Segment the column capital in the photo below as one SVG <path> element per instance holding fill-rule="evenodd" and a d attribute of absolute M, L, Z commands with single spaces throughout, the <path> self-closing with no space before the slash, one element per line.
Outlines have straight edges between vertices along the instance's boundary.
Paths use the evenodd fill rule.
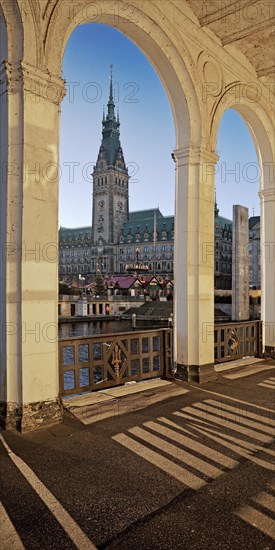
<path fill-rule="evenodd" d="M 198 164 L 206 162 L 206 163 L 215 165 L 219 159 L 219 156 L 213 151 L 202 148 L 196 147 L 188 146 L 184 148 L 175 149 L 172 154 L 173 158 L 178 165 L 194 164 Z"/>
<path fill-rule="evenodd" d="M 274 188 L 270 188 L 259 191 L 258 195 L 261 201 L 268 202 L 275 201 L 275 188 L 273 187 Z"/>
<path fill-rule="evenodd" d="M 37 98 L 41 98 L 52 103 L 59 105 L 66 93 L 65 82 L 60 76 L 53 75 L 27 63 L 22 62 L 12 63 L 4 61 L 0 64 L 0 96 L 1 96 L 7 93 L 15 94 L 23 91 L 32 94 Z"/>
<path fill-rule="evenodd" d="M 17 93 L 22 90 L 22 71 L 20 62 L 13 63 L 9 63 L 9 62 L 5 60 L 0 63 L 0 97 L 7 93 L 7 92 L 12 93 Z"/>
<path fill-rule="evenodd" d="M 50 102 L 59 105 L 65 95 L 66 95 L 65 82 L 61 77 L 51 74 L 29 64 L 22 62 L 22 73 L 24 85 L 24 91 L 25 91 Z"/>

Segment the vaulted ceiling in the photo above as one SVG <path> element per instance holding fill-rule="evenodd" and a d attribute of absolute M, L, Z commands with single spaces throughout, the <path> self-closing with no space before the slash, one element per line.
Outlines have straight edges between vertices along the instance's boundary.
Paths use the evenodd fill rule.
<path fill-rule="evenodd" d="M 258 77 L 267 77 L 275 80 L 275 0 L 186 0 L 188 4 L 198 19 L 201 27 L 210 29 L 220 40 L 223 45 L 228 49 L 233 46 L 240 51 L 247 57 L 257 73 Z M 177 5 L 181 4 L 177 1 Z"/>

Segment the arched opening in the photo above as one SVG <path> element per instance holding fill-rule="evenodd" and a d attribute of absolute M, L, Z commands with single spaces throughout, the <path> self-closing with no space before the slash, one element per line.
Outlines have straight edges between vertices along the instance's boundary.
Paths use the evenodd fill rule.
<path fill-rule="evenodd" d="M 118 17 L 118 28 L 140 48 L 151 62 L 162 81 L 167 93 L 173 113 L 176 132 L 176 148 L 174 154 L 176 165 L 176 217 L 175 237 L 178 244 L 174 247 L 175 285 L 176 290 L 175 311 L 175 356 L 177 364 L 185 364 L 188 371 L 190 363 L 199 371 L 198 365 L 205 363 L 210 371 L 213 367 L 213 352 L 209 338 L 200 340 L 199 349 L 195 344 L 188 329 L 188 325 L 198 326 L 198 333 L 202 331 L 202 317 L 213 323 L 213 289 L 211 285 L 204 289 L 203 313 L 199 311 L 202 306 L 199 301 L 193 302 L 193 280 L 199 293 L 200 280 L 196 274 L 198 267 L 197 259 L 194 255 L 194 245 L 199 255 L 200 245 L 195 241 L 202 230 L 201 219 L 205 219 L 213 208 L 213 194 L 210 190 L 213 183 L 207 175 L 206 194 L 195 191 L 194 200 L 188 201 L 188 186 L 192 179 L 199 189 L 201 165 L 206 158 L 212 162 L 215 156 L 204 144 L 203 154 L 201 153 L 202 137 L 207 135 L 207 131 L 202 131 L 197 99 L 191 80 L 188 53 L 186 48 L 186 61 L 175 52 L 171 57 L 174 46 L 165 34 L 165 47 L 161 34 L 150 31 L 146 27 L 151 24 L 144 15 L 140 17 L 138 24 L 125 24 L 125 19 Z M 83 12 L 78 12 L 68 27 L 59 30 L 53 29 L 49 36 L 48 49 L 52 44 L 55 35 L 55 46 L 62 54 L 67 42 L 60 37 L 68 37 L 77 26 L 83 22 Z M 107 4 L 102 7 L 100 22 L 113 25 L 113 20 Z M 212 265 L 201 266 L 207 273 L 207 278 L 212 279 Z M 192 278 L 186 274 L 191 263 L 193 272 Z M 56 56 L 57 65 L 56 70 L 60 71 L 60 57 Z M 207 235 L 208 242 L 213 237 L 210 229 Z M 156 266 L 160 271 L 162 265 L 159 261 Z M 198 213 L 199 203 L 203 212 Z M 189 311 L 197 309 L 191 316 Z M 165 50 L 168 45 L 169 55 Z M 183 216 L 182 208 L 185 203 Z M 202 348 L 207 349 L 204 354 Z"/>
<path fill-rule="evenodd" d="M 260 294 L 260 203 L 258 194 L 260 186 L 260 169 L 254 143 L 248 128 L 240 115 L 234 109 L 228 109 L 224 114 L 220 123 L 217 144 L 217 150 L 219 157 L 216 170 L 215 188 L 215 316 L 221 318 L 223 313 L 224 319 L 237 320 L 232 313 L 233 306 L 232 299 L 235 295 L 235 287 L 236 283 L 235 276 L 240 269 L 242 273 L 242 283 L 247 287 L 245 291 L 245 300 L 242 304 L 242 313 L 238 310 L 238 315 L 244 320 L 259 319 L 259 307 L 249 307 L 249 302 L 255 306 L 253 298 Z M 247 218 L 247 223 L 242 226 L 243 236 L 246 240 L 245 251 L 242 256 L 243 264 L 241 265 L 236 257 L 235 240 L 241 242 L 240 227 L 236 231 L 236 219 L 234 223 L 233 209 L 234 205 L 239 205 L 249 209 L 243 213 Z M 237 213 L 235 208 L 235 218 Z"/>
<path fill-rule="evenodd" d="M 217 113 L 217 117 L 214 126 L 214 134 L 217 138 L 218 125 L 224 113 L 227 108 L 232 108 L 241 116 L 249 131 L 255 147 L 257 158 L 257 162 L 253 158 L 252 163 L 254 170 L 255 185 L 256 185 L 256 179 L 260 179 L 258 189 L 260 200 L 260 208 L 259 212 L 260 220 L 260 226 L 256 225 L 255 235 L 260 235 L 260 274 L 258 268 L 257 279 L 261 287 L 261 318 L 263 322 L 263 329 L 262 350 L 274 350 L 275 332 L 274 314 L 275 292 L 275 280 L 274 257 L 275 238 L 274 215 L 274 194 L 275 190 L 274 165 L 273 161 L 274 155 L 272 148 L 273 144 L 270 140 L 272 133 L 272 123 L 260 102 L 255 101 L 253 98 L 247 97 L 243 98 L 236 103 L 232 99 L 232 97 L 224 98 L 223 106 L 220 104 Z M 246 166 L 244 172 L 248 179 L 248 171 Z M 256 171 L 258 178 L 255 177 Z"/>
<path fill-rule="evenodd" d="M 59 222 L 62 227 L 60 231 L 60 275 L 68 274 L 69 264 L 73 264 L 74 280 L 70 281 L 77 285 L 78 266 L 85 278 L 85 285 L 91 285 L 99 260 L 105 277 L 126 276 L 125 265 L 135 264 L 136 256 L 135 248 L 139 245 L 139 261 L 141 265 L 150 258 L 152 262 L 150 272 L 154 272 L 153 265 L 163 254 L 154 250 L 154 210 L 156 217 L 156 240 L 172 241 L 173 214 L 174 206 L 174 165 L 171 154 L 175 147 L 175 132 L 169 103 L 161 83 L 150 63 L 139 49 L 121 33 L 112 27 L 104 25 L 88 24 L 78 27 L 70 37 L 63 59 L 63 74 L 67 83 L 67 95 L 62 104 L 61 121 L 61 145 L 60 164 L 62 176 L 60 181 Z M 116 142 L 120 147 L 126 170 L 123 174 L 118 161 L 114 166 L 115 171 L 105 169 L 104 159 L 100 161 L 98 157 L 101 140 L 107 148 L 107 142 L 105 125 L 108 112 L 110 86 L 109 65 L 114 60 L 112 71 L 112 94 L 114 123 L 120 135 Z M 171 245 L 165 252 L 168 261 L 172 256 Z M 127 246 L 129 231 L 132 235 L 132 247 Z M 98 53 L 92 60 L 89 52 L 97 49 Z M 89 238 L 86 242 L 80 239 L 81 235 Z M 108 207 L 113 209 L 111 216 Z M 96 174 L 92 175 L 96 165 Z M 99 255 L 98 248 L 103 249 Z"/>

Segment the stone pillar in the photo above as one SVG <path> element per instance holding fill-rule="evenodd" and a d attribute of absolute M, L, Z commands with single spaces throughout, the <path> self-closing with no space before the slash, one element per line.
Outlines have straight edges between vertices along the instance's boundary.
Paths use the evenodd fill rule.
<path fill-rule="evenodd" d="M 86 296 L 82 296 L 78 301 L 77 306 L 77 315 L 80 316 L 87 316 L 87 298 Z"/>
<path fill-rule="evenodd" d="M 232 321 L 245 321 L 249 320 L 249 262 L 248 253 L 249 237 L 248 214 L 248 208 L 238 205 L 233 205 L 233 229 L 232 252 Z"/>
<path fill-rule="evenodd" d="M 174 156 L 176 163 L 175 237 L 174 243 L 175 315 L 175 360 L 177 367 L 177 375 L 188 381 L 204 382 L 216 379 L 214 368 L 214 187 L 215 165 L 218 158 L 216 154 L 207 151 L 193 150 L 188 148 L 174 151 Z"/>
<path fill-rule="evenodd" d="M 261 191 L 259 194 L 261 201 L 261 318 L 263 322 L 263 351 L 274 354 L 275 346 L 275 192 L 274 187 Z"/>
<path fill-rule="evenodd" d="M 58 218 L 59 105 L 65 91 L 63 81 L 26 64 L 11 65 L 5 62 L 1 69 L 3 86 L 1 111 L 4 115 L 1 137 L 1 196 L 0 201 L 1 235 L 1 325 L 0 360 L 0 422 L 3 427 L 24 431 L 51 424 L 62 420 L 62 406 L 59 398 L 58 351 Z"/>

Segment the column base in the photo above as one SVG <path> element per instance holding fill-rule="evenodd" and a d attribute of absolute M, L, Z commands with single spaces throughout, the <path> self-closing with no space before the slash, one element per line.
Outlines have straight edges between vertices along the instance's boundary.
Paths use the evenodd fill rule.
<path fill-rule="evenodd" d="M 0 402 L 0 426 L 6 430 L 16 430 L 21 432 L 25 432 L 47 427 L 63 421 L 63 406 L 62 402 L 59 398 L 56 400 L 25 404 L 21 406 L 15 403 Z"/>
<path fill-rule="evenodd" d="M 217 376 L 216 372 L 214 368 L 214 363 L 210 363 L 203 365 L 185 365 L 177 364 L 177 369 L 175 374 L 175 378 L 177 378 L 187 382 L 195 382 L 201 384 L 217 380 Z"/>
<path fill-rule="evenodd" d="M 264 356 L 271 357 L 269 358 L 275 359 L 275 346 L 265 346 Z"/>

